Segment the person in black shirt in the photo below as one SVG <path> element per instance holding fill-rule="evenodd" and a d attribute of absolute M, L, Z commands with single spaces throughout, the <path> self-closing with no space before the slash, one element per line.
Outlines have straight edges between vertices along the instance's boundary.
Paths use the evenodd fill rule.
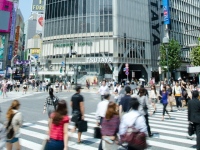
<path fill-rule="evenodd" d="M 72 97 L 71 100 L 72 114 L 76 111 L 80 113 L 79 121 L 82 120 L 84 120 L 84 99 L 82 95 L 80 95 L 81 89 L 82 89 L 81 86 L 80 87 L 79 85 L 75 88 L 76 92 Z M 78 143 L 81 143 L 81 134 L 83 133 L 79 132 L 78 133 Z M 75 124 L 75 127 L 73 131 L 71 132 L 74 132 L 78 126 L 77 121 Z"/>
<path fill-rule="evenodd" d="M 120 103 L 119 101 L 119 113 L 121 117 L 123 114 L 123 113 L 127 113 L 130 109 L 130 101 L 132 100 L 131 95 L 131 90 L 130 86 L 126 86 L 125 89 L 126 94 L 123 98 L 122 96 Z"/>

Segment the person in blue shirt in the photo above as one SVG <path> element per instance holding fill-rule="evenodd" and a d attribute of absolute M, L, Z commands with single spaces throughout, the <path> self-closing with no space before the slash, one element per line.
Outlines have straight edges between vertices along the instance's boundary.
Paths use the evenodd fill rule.
<path fill-rule="evenodd" d="M 166 89 L 166 86 L 163 86 L 162 93 L 161 103 L 163 104 L 163 112 L 162 121 L 164 121 L 165 111 L 168 115 L 170 119 L 171 118 L 169 114 L 169 113 L 166 108 L 168 104 L 168 93 Z"/>

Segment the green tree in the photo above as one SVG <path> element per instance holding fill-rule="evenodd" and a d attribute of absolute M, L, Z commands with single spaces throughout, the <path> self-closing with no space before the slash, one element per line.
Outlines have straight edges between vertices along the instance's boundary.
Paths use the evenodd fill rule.
<path fill-rule="evenodd" d="M 198 46 L 194 47 L 191 51 L 190 53 L 190 57 L 192 65 L 196 66 L 200 66 L 200 43 L 199 45 L 200 41 L 200 37 L 198 40 L 199 40 Z"/>
<path fill-rule="evenodd" d="M 167 57 L 168 59 L 168 63 L 169 71 L 171 72 L 176 69 L 178 69 L 181 65 L 181 47 L 177 40 L 171 39 L 173 40 L 170 40 L 168 45 L 166 45 L 162 44 L 160 47 L 160 65 L 163 71 L 164 69 L 165 73 L 167 70 L 166 65 L 167 67 Z M 168 52 L 168 57 L 167 55 Z M 167 48 L 167 52 L 166 50 Z"/>

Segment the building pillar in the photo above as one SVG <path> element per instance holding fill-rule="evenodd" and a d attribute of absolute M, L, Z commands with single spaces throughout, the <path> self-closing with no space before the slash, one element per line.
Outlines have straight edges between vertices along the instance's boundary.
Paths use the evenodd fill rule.
<path fill-rule="evenodd" d="M 118 81 L 119 69 L 118 64 L 113 64 L 113 70 L 114 68 L 113 73 L 113 78 L 117 83 Z"/>

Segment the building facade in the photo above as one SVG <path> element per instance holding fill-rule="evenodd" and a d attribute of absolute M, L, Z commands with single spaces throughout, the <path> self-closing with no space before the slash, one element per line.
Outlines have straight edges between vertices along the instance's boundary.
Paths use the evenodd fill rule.
<path fill-rule="evenodd" d="M 45 10 L 45 20 L 43 38 L 43 46 L 40 58 L 41 58 L 41 63 L 45 69 L 41 74 L 45 74 L 51 78 L 56 79 L 54 78 L 66 76 L 72 81 L 78 79 L 78 83 L 83 83 L 88 78 L 93 84 L 99 79 L 103 78 L 119 80 L 126 78 L 131 79 L 132 77 L 148 79 L 151 72 L 151 52 L 150 37 L 149 16 L 146 14 L 149 14 L 149 2 L 145 0 L 75 0 L 65 0 L 59 1 L 46 1 Z M 129 65 L 129 73 L 128 77 L 123 70 L 127 62 Z"/>
<path fill-rule="evenodd" d="M 182 54 L 181 52 L 182 62 L 182 66 L 174 72 L 174 76 L 176 80 L 177 79 L 182 76 L 182 77 L 186 75 L 187 66 L 190 65 L 190 51 L 192 47 L 196 45 L 200 36 L 200 1 L 198 0 L 169 0 L 170 22 L 169 26 L 168 24 L 168 29 L 169 39 L 173 39 L 177 40 L 180 44 L 182 48 Z M 151 48 L 152 72 L 153 76 L 158 78 L 158 68 L 159 48 L 161 43 L 164 36 L 164 31 L 165 27 L 163 23 L 164 18 L 163 9 L 163 1 L 167 1 L 165 0 L 150 0 L 149 2 L 150 10 L 150 14 L 151 44 Z"/>

